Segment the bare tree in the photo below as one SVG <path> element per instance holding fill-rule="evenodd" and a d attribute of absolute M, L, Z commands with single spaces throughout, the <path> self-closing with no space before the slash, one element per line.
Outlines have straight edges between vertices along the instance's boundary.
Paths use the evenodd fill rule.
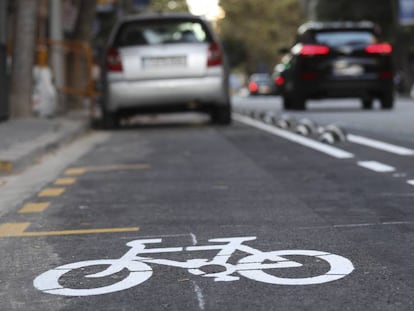
<path fill-rule="evenodd" d="M 32 69 L 34 60 L 35 44 L 37 25 L 37 20 L 38 0 L 17 0 L 17 10 L 15 34 L 13 52 L 13 64 L 12 68 L 10 101 L 11 109 L 11 118 L 19 118 L 30 117 L 32 114 L 32 105 L 31 101 L 32 89 Z"/>

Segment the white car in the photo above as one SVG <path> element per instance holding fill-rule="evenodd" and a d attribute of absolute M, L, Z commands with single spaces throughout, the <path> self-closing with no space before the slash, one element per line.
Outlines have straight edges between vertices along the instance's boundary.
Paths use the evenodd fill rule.
<path fill-rule="evenodd" d="M 228 69 L 222 47 L 208 23 L 202 18 L 188 14 L 163 14 L 159 13 L 125 18 L 118 22 L 111 34 L 106 52 L 105 62 L 102 67 L 102 110 L 104 126 L 110 128 L 118 126 L 121 118 L 140 113 L 174 112 L 185 111 L 199 111 L 209 113 L 213 122 L 220 124 L 229 124 L 231 120 L 231 109 L 229 89 Z"/>

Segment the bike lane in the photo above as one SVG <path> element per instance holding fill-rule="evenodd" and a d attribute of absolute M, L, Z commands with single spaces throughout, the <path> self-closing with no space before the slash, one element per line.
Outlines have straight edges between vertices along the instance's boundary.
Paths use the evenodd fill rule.
<path fill-rule="evenodd" d="M 137 306 L 145 310 L 238 310 L 242 309 L 271 310 L 276 304 L 283 309 L 306 308 L 328 310 L 364 309 L 377 310 L 410 305 L 410 283 L 396 267 L 408 257 L 395 262 L 385 256 L 384 260 L 373 248 L 382 243 L 382 252 L 394 242 L 403 242 L 408 237 L 392 226 L 378 226 L 350 228 L 335 227 L 353 222 L 377 224 L 384 216 L 363 205 L 373 198 L 347 197 L 352 190 L 338 179 L 344 173 L 328 160 L 321 165 L 313 166 L 321 160 L 311 152 L 307 153 L 303 163 L 299 165 L 290 156 L 297 148 L 278 141 L 269 141 L 268 137 L 237 126 L 228 130 L 206 128 L 162 131 L 146 130 L 145 136 L 135 131 L 123 131 L 114 136 L 110 142 L 98 148 L 63 172 L 60 182 L 65 178 L 67 185 L 56 185 L 56 181 L 42 191 L 65 187 L 59 194 L 48 198 L 50 205 L 40 213 L 12 213 L 2 218 L 2 224 L 30 222 L 30 227 L 24 229 L 21 235 L 15 226 L 16 237 L 1 237 L 2 249 L 11 250 L 2 254 L 2 276 L 8 296 L 0 303 L 12 310 L 95 310 L 97 305 L 102 310 L 136 310 Z M 226 281 L 191 273 L 187 269 L 147 262 L 153 272 L 149 279 L 129 289 L 97 296 L 69 297 L 44 293 L 35 289 L 31 282 L 39 275 L 60 266 L 81 261 L 118 259 L 128 251 L 127 242 L 139 239 L 162 239 L 162 243 L 148 247 L 170 248 L 185 247 L 181 250 L 150 256 L 183 262 L 196 259 L 211 260 L 218 251 L 213 249 L 190 250 L 195 245 L 212 245 L 208 239 L 254 236 L 258 239 L 244 243 L 255 249 L 265 252 L 285 250 L 311 250 L 340 255 L 352 262 L 355 272 L 348 268 L 346 277 L 331 282 L 314 285 L 280 285 L 264 283 L 243 277 Z M 305 279 L 326 274 L 330 269 L 323 257 L 289 255 L 290 261 L 303 263 L 301 267 L 272 268 L 270 273 L 285 279 Z M 98 280 L 81 276 L 100 271 L 93 268 L 68 272 L 68 276 L 61 285 L 65 288 L 94 288 L 118 283 L 129 275 L 127 269 Z M 245 252 L 238 251 L 227 261 L 234 265 L 247 256 Z M 44 203 L 45 196 L 38 196 L 23 204 L 22 209 L 31 210 L 25 205 Z M 222 266 L 203 267 L 205 274 L 223 273 Z M 134 272 L 150 271 L 145 269 L 131 267 Z M 307 180 L 313 180 L 315 186 L 303 184 Z M 390 241 L 374 238 L 387 235 Z M 360 176 L 370 183 L 372 177 Z M 35 209 L 42 209 L 41 205 L 31 205 Z M 278 263 L 289 263 L 279 258 Z M 357 173 L 348 171 L 345 176 Z M 365 243 L 359 239 L 365 235 Z"/>

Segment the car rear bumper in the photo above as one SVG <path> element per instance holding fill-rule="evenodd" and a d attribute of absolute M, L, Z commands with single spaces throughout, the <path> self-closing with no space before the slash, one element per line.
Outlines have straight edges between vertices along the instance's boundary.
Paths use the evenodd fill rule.
<path fill-rule="evenodd" d="M 227 88 L 221 76 L 206 76 L 208 77 L 194 78 L 164 79 L 152 80 L 125 81 L 125 80 L 108 82 L 107 94 L 106 109 L 110 111 L 115 111 L 125 109 L 131 109 L 143 107 L 165 107 L 169 105 L 173 106 L 179 104 L 194 102 L 201 105 L 205 103 L 228 104 L 228 99 Z"/>
<path fill-rule="evenodd" d="M 310 81 L 302 82 L 299 88 L 300 92 L 307 98 L 341 97 L 377 97 L 381 96 L 385 93 L 393 92 L 393 83 L 391 79 L 387 80 L 356 80 L 336 80 L 314 81 Z"/>

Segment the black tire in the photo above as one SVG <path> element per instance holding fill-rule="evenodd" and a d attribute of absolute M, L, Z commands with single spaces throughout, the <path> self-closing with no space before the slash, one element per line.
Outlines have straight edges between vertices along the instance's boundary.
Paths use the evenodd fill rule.
<path fill-rule="evenodd" d="M 361 98 L 362 108 L 362 109 L 367 110 L 371 110 L 373 107 L 373 99 L 371 98 L 363 98 L 362 100 Z"/>
<path fill-rule="evenodd" d="M 102 124 L 104 129 L 110 130 L 119 128 L 120 122 L 118 115 L 115 112 L 103 111 L 102 120 Z"/>
<path fill-rule="evenodd" d="M 383 94 L 380 98 L 381 108 L 381 109 L 385 110 L 389 110 L 393 108 L 394 104 L 394 97 L 392 92 L 388 93 Z"/>
<path fill-rule="evenodd" d="M 290 98 L 288 96 L 284 95 L 282 99 L 283 101 L 283 109 L 286 110 L 292 110 L 293 108 L 292 109 L 292 104 Z"/>
<path fill-rule="evenodd" d="M 213 106 L 211 109 L 210 114 L 212 123 L 222 125 L 227 125 L 231 124 L 231 109 L 230 105 L 224 105 L 220 106 Z"/>

